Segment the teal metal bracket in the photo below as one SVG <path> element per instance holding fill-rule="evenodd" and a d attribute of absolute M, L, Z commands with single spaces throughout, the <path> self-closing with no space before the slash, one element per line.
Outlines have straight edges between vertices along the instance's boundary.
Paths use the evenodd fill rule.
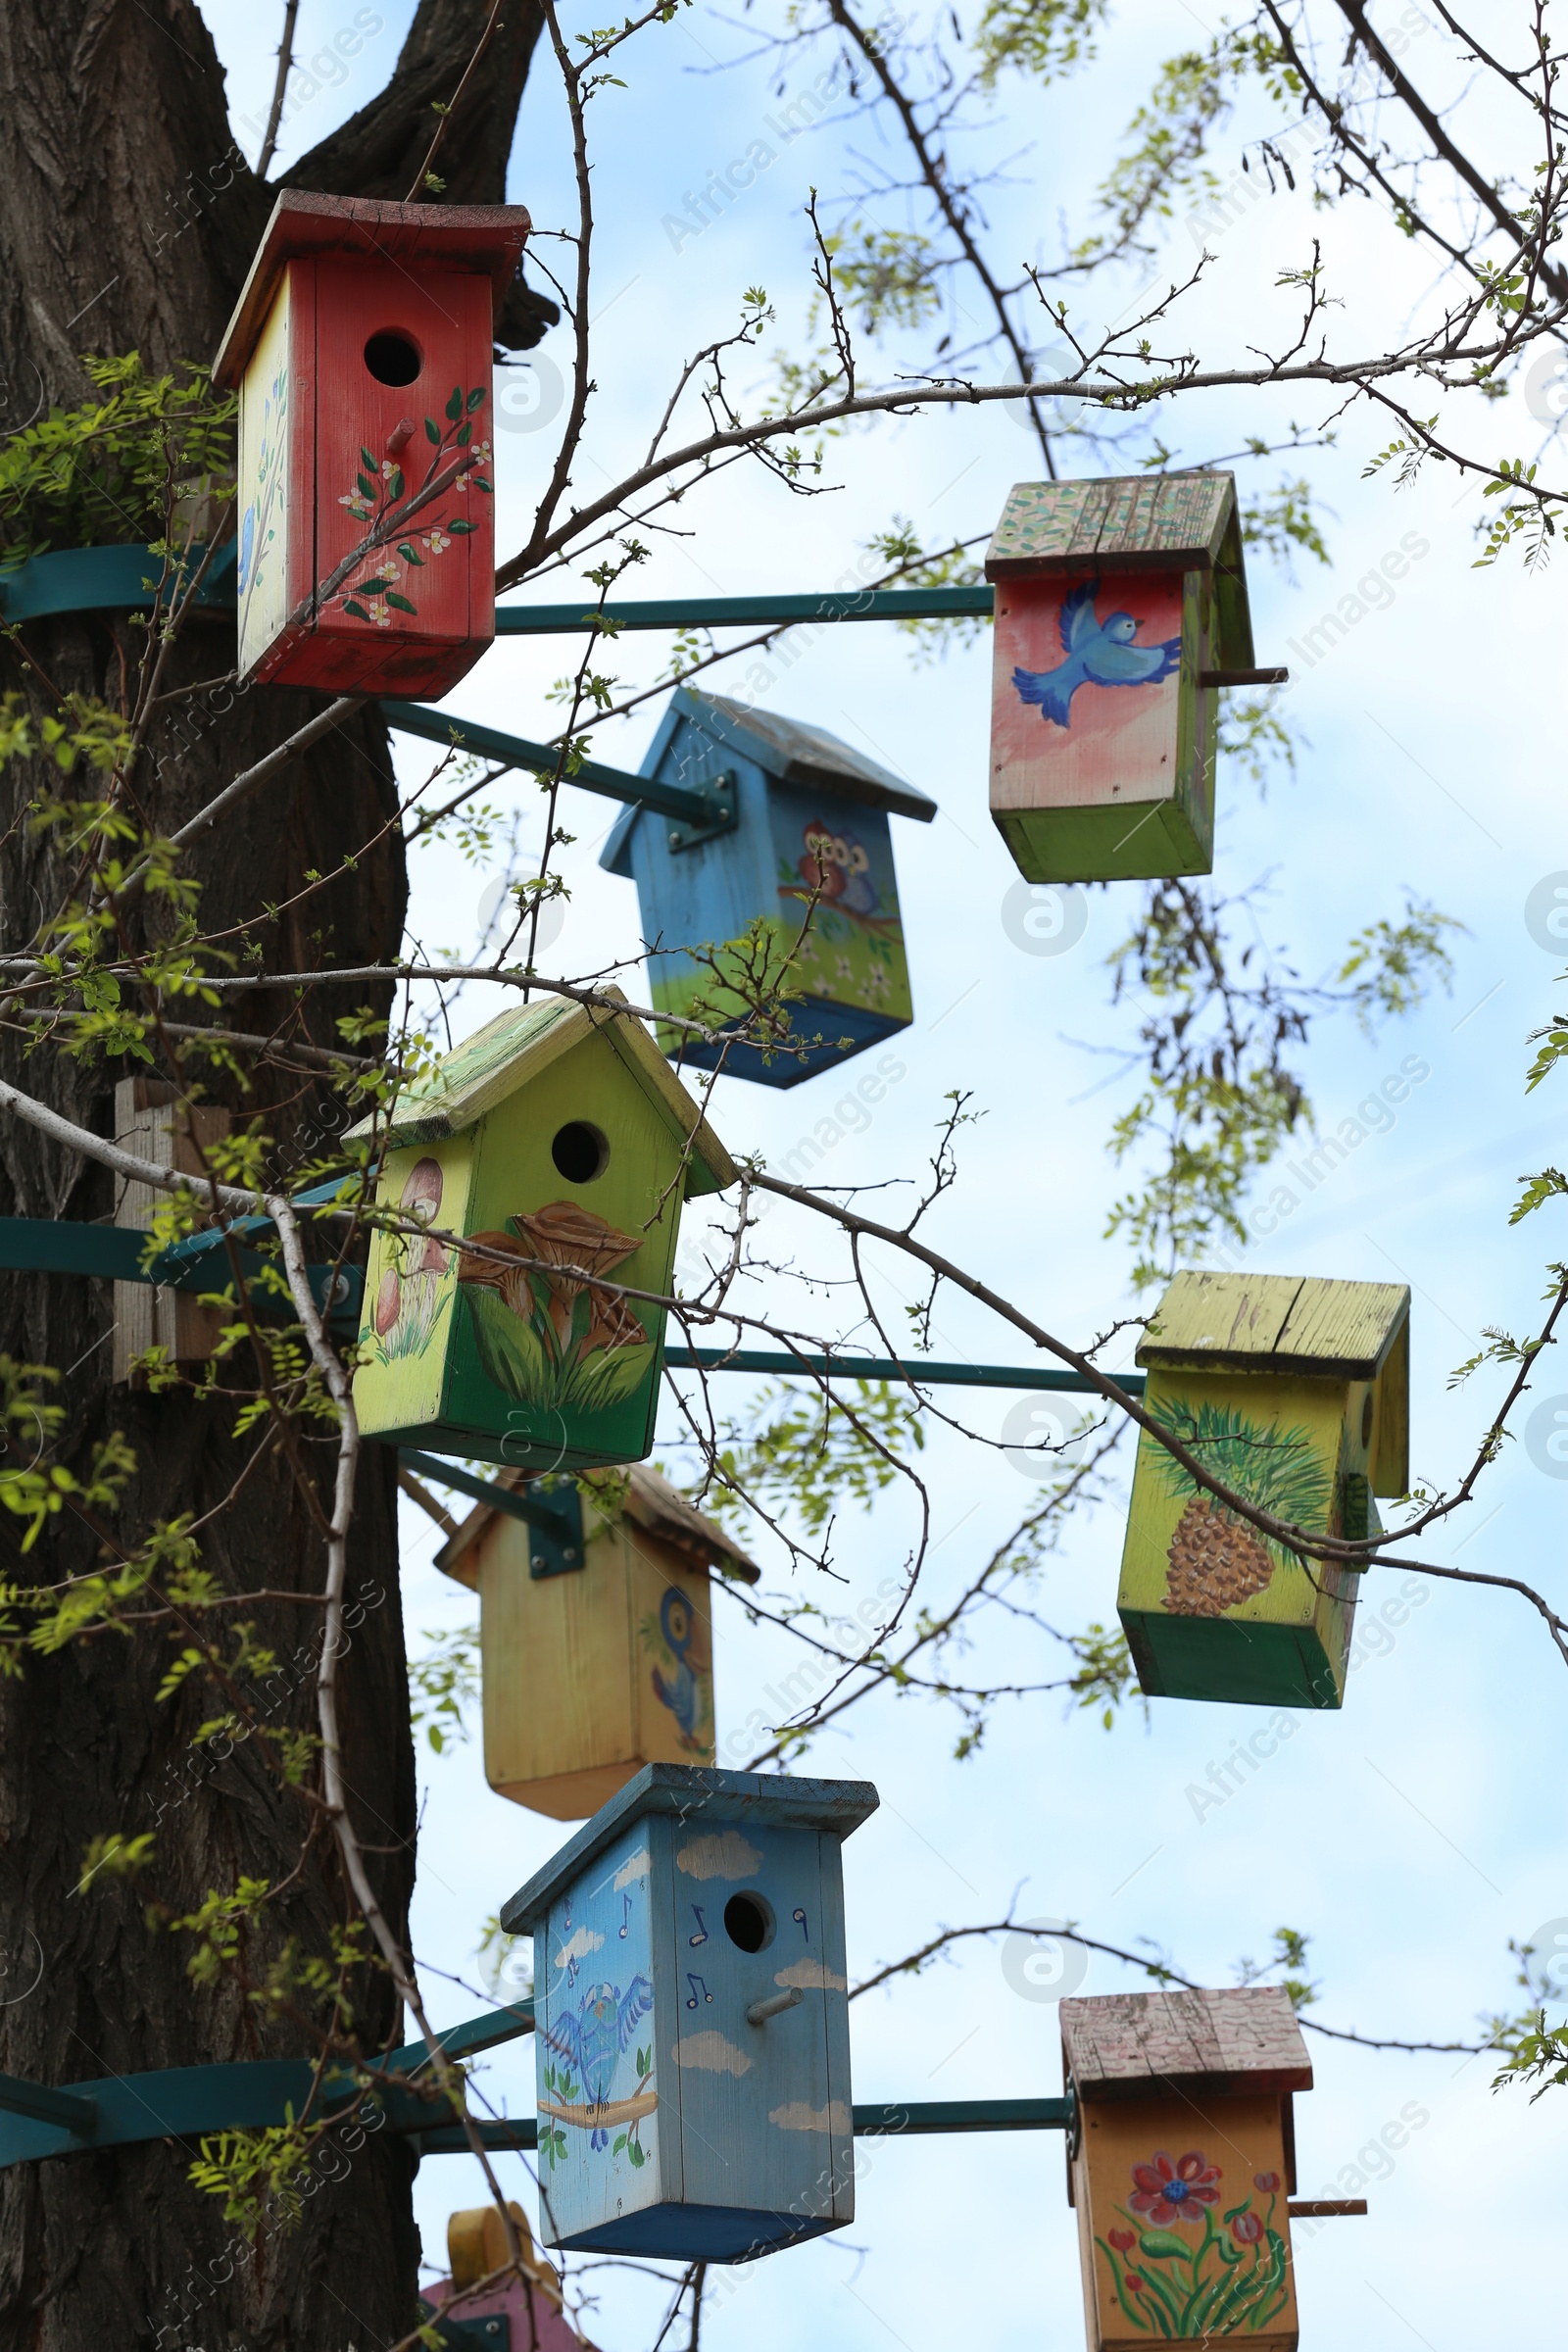
<path fill-rule="evenodd" d="M 1076 2126 L 1076 2102 L 1071 2095 L 1059 2097 L 932 2102 L 858 2103 L 853 2108 L 854 2135 L 885 2137 L 1025 2131 L 1061 2131 L 1070 2134 Z M 532 2152 L 538 2146 L 536 2118 L 474 2122 L 487 2152 Z M 419 2134 L 420 2156 L 470 2152 L 470 2142 L 461 2127 L 440 2126 Z"/>
<path fill-rule="evenodd" d="M 736 776 L 728 769 L 701 781 L 693 788 L 691 797 L 708 804 L 709 814 L 701 820 L 676 821 L 668 828 L 667 841 L 671 853 L 679 854 L 734 828 L 737 822 Z"/>
<path fill-rule="evenodd" d="M 860 1356 L 749 1349 L 709 1349 L 668 1347 L 664 1356 L 666 1368 L 676 1370 L 731 1371 L 774 1377 L 803 1375 L 832 1380 L 865 1380 L 903 1384 L 1102 1395 L 1093 1380 L 1071 1368 L 1017 1367 Z M 1108 1374 L 1128 1396 L 1143 1396 L 1148 1376 L 1137 1371 Z"/>
<path fill-rule="evenodd" d="M 225 2131 L 275 2127 L 303 2114 L 315 2087 L 319 2115 L 337 2115 L 371 2103 L 383 2110 L 388 2128 L 412 2138 L 419 2155 L 472 2152 L 468 2128 L 455 2122 L 431 2122 L 434 2088 L 416 2082 L 431 2057 L 430 2044 L 421 2038 L 358 2071 L 329 2070 L 318 2085 L 309 2060 L 244 2062 L 116 2077 L 56 2089 L 0 2075 L 0 2169 L 19 2162 L 168 2137 L 198 2138 Z M 856 2136 L 892 2136 L 1076 2129 L 1076 2101 L 1070 2090 L 1064 2097 L 857 2104 L 852 2112 Z M 524 1999 L 440 2031 L 433 2037 L 450 2060 L 462 2060 L 528 2034 L 535 2026 L 534 2002 Z M 488 2151 L 533 2151 L 538 2144 L 535 2117 L 486 2121 L 466 2119 Z"/>
<path fill-rule="evenodd" d="M 231 1286 L 232 1276 L 220 1233 L 192 1236 L 145 1261 L 146 1237 L 133 1229 L 39 1219 L 0 1218 L 0 1270 L 78 1275 L 170 1288 L 189 1293 L 219 1295 Z M 358 1330 L 364 1277 L 359 1267 L 312 1265 L 308 1270 L 316 1302 L 333 1328 Z M 235 1244 L 241 1274 L 249 1285 L 263 1275 L 269 1263 L 254 1250 Z M 255 1301 L 259 1314 L 270 1318 L 293 1313 L 281 1295 L 262 1289 Z"/>
<path fill-rule="evenodd" d="M 503 2313 L 466 2320 L 449 2318 L 421 2297 L 419 2307 L 421 2322 L 434 2335 L 447 2352 L 475 2352 L 475 2348 L 483 2348 L 483 2352 L 512 2352 L 512 2331 L 510 2315 Z"/>
<path fill-rule="evenodd" d="M 166 561 L 143 543 L 68 549 L 40 555 L 0 575 L 0 618 L 10 625 L 70 612 L 100 610 L 145 610 L 153 604 L 156 584 L 165 570 Z M 232 610 L 236 603 L 235 544 L 232 540 L 220 552 L 194 599 L 199 610 Z M 203 551 L 195 548 L 185 561 L 191 571 L 199 564 Z"/>
<path fill-rule="evenodd" d="M 582 1507 L 575 1483 L 569 1480 L 551 1490 L 547 1500 L 531 1489 L 521 1493 L 459 1469 L 442 1458 L 404 1448 L 399 1458 L 411 1471 L 450 1487 L 526 1524 L 531 1531 L 530 1573 L 535 1581 L 583 1569 L 586 1559 Z"/>
<path fill-rule="evenodd" d="M 576 788 L 625 804 L 640 804 L 672 820 L 696 841 L 732 829 L 737 821 L 733 779 L 727 775 L 691 788 L 677 787 L 585 759 L 566 780 Z M 447 747 L 472 751 L 514 766 L 553 775 L 560 760 L 560 746 L 534 742 L 418 704 L 384 699 L 379 706 L 389 727 Z"/>
<path fill-rule="evenodd" d="M 497 636 L 583 632 L 607 619 L 620 631 L 656 631 L 694 628 L 936 618 L 990 618 L 994 610 L 994 590 L 988 583 L 933 588 L 892 588 L 730 597 L 690 597 L 607 604 L 602 613 L 580 603 L 498 606 L 495 614 Z"/>
<path fill-rule="evenodd" d="M 0 2169 L 18 2162 L 170 2137 L 198 2138 L 227 2130 L 273 2128 L 303 2114 L 315 2088 L 318 2114 L 336 2115 L 373 2103 L 394 2132 L 417 2134 L 430 2127 L 435 2089 L 416 2081 L 431 2055 L 423 2039 L 404 2046 L 359 2071 L 329 2070 L 318 2084 L 309 2060 L 242 2062 L 113 2077 L 55 2089 L 0 2075 Z M 440 2046 L 452 2060 L 466 2057 L 534 2030 L 533 2003 L 527 1999 L 436 2034 Z"/>

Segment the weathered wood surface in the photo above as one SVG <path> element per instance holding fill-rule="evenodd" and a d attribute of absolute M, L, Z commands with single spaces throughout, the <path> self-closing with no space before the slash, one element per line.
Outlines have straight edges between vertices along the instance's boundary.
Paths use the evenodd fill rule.
<path fill-rule="evenodd" d="M 1011 490 L 986 555 L 985 573 L 992 580 L 1056 571 L 1210 569 L 1217 564 L 1236 506 L 1234 478 L 1223 471 L 1085 481 L 1019 483 Z"/>

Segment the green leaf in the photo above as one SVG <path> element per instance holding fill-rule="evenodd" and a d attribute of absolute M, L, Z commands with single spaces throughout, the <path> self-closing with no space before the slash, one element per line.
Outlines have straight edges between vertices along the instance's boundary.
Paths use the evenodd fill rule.
<path fill-rule="evenodd" d="M 451 519 L 444 526 L 447 531 L 454 535 L 465 535 L 473 532 L 477 527 L 474 523 L 466 519 L 459 517 Z"/>
<path fill-rule="evenodd" d="M 416 607 L 403 595 L 388 589 L 385 595 L 385 602 L 393 609 L 416 616 Z"/>
<path fill-rule="evenodd" d="M 1177 2259 L 1185 2260 L 1194 2249 L 1187 2241 L 1171 2230 L 1150 2230 L 1141 2234 L 1139 2241 L 1140 2251 L 1146 2258 L 1158 2260 Z"/>
<path fill-rule="evenodd" d="M 471 423 L 466 421 L 459 428 L 454 438 L 455 444 L 460 447 L 466 447 L 470 443 L 473 429 Z"/>
<path fill-rule="evenodd" d="M 487 395 L 484 386 L 476 386 L 468 392 L 466 403 L 467 410 L 470 415 L 479 409 L 485 402 Z"/>
<path fill-rule="evenodd" d="M 628 2156 L 633 2166 L 640 2169 L 647 2161 L 646 2155 L 637 2139 L 633 2138 L 628 2140 L 627 2152 Z"/>
<path fill-rule="evenodd" d="M 627 2144 L 627 2136 L 626 2132 L 620 2132 L 614 2139 L 612 2150 L 612 2156 L 620 2154 L 625 2148 Z"/>
<path fill-rule="evenodd" d="M 477 474 L 473 474 L 469 476 L 470 483 L 473 488 L 485 493 L 493 493 L 493 485 L 487 478 Z"/>
<path fill-rule="evenodd" d="M 404 477 L 400 467 L 394 466 L 387 479 L 388 496 L 395 501 L 404 495 Z"/>
<path fill-rule="evenodd" d="M 362 473 L 356 476 L 357 487 L 362 497 L 372 500 L 377 496 L 377 487 L 373 480 Z"/>
<path fill-rule="evenodd" d="M 371 617 L 366 608 L 351 597 L 345 599 L 344 608 L 345 612 L 362 619 L 368 621 Z"/>
<path fill-rule="evenodd" d="M 423 567 L 425 560 L 417 551 L 412 543 L 406 542 L 398 544 L 398 553 L 408 563 L 413 565 Z"/>
<path fill-rule="evenodd" d="M 456 387 L 447 404 L 445 413 L 449 418 L 455 421 L 463 416 L 465 405 L 464 395 L 461 387 Z"/>
<path fill-rule="evenodd" d="M 441 439 L 441 431 L 433 418 L 426 416 L 423 421 L 427 438 L 432 445 L 439 446 Z"/>

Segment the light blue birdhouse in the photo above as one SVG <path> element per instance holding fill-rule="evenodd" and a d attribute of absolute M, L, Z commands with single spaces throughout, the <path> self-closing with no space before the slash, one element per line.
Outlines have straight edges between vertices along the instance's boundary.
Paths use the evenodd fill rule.
<path fill-rule="evenodd" d="M 854 2219 L 854 2158 L 841 1843 L 879 1804 L 870 1784 L 767 1776 L 657 1762 L 646 1767 L 502 1908 L 504 1928 L 533 1935 L 542 2236 L 556 2247 L 721 2263 L 748 2259 L 843 2226 Z"/>
<path fill-rule="evenodd" d="M 790 1005 L 789 1051 L 695 1044 L 671 1028 L 660 1040 L 670 1057 L 779 1087 L 790 1087 L 910 1025 L 912 1008 L 889 821 L 890 812 L 931 822 L 936 804 L 826 731 L 723 698 L 679 687 L 639 772 L 662 782 L 713 791 L 735 820 L 708 832 L 633 805 L 616 823 L 600 858 L 604 868 L 636 881 L 655 1007 L 715 1025 L 739 1020 L 757 1000 L 754 972 L 784 979 L 803 1001 Z"/>

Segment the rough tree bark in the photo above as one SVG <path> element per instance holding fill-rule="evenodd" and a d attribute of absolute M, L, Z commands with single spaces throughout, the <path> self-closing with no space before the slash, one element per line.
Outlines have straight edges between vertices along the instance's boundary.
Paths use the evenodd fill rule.
<path fill-rule="evenodd" d="M 0 1685 L 0 2070 L 51 2084 L 204 2062 L 312 2053 L 309 2032 L 247 1997 L 290 1940 L 316 1954 L 353 1909 L 330 1840 L 245 1741 L 223 1756 L 189 1746 L 195 1727 L 220 1708 L 210 1685 L 160 1705 L 154 1693 L 174 1650 L 162 1635 L 80 1642 Z M 271 202 L 231 148 L 220 68 L 194 0 L 7 0 L 0 22 L 0 433 L 89 395 L 78 355 L 139 350 L 150 368 L 212 357 Z M 416 2253 L 408 2153 L 381 2133 L 312 2196 L 297 2231 L 264 2234 L 253 2254 L 187 2176 L 194 2149 L 170 2141 L 18 2166 L 0 2175 L 0 2352 L 82 2352 L 152 2344 L 332 2352 L 391 2342 L 414 2325 Z M 386 733 L 365 713 L 260 795 L 194 856 L 204 929 L 247 922 L 272 969 L 317 968 L 391 956 L 399 944 L 407 885 L 397 831 L 295 914 L 255 920 L 381 830 L 394 805 Z M 67 1419 L 53 1458 L 74 1465 L 115 1426 L 128 1437 L 139 1466 L 110 1534 L 130 1544 L 152 1520 L 217 1509 L 257 1446 L 232 1438 L 232 1407 L 111 1387 L 111 1290 L 76 1278 L 0 1276 L 0 1351 L 62 1371 Z M 343 1673 L 347 1784 L 388 1916 L 404 1923 L 413 1880 L 415 1784 L 398 1593 L 393 1459 L 370 1446 L 362 1464 L 351 1586 L 361 1609 Z M 389 89 L 289 175 L 298 185 L 401 196 L 484 24 L 486 0 L 422 0 Z M 158 737 L 136 779 L 147 817 L 168 832 L 306 718 L 319 698 L 265 689 Z M 251 1470 L 238 1504 L 201 1532 L 203 1558 L 226 1590 L 320 1591 L 323 1546 L 274 1446 Z M 452 198 L 500 202 L 513 127 L 538 24 L 522 7 L 495 36 L 474 100 L 443 150 Z M 244 1874 L 292 1884 L 247 1937 L 241 1972 L 201 1989 L 186 1975 L 189 1939 L 146 1925 L 149 1896 L 182 1913 Z M 112 1212 L 111 1178 L 9 1122 L 0 1133 L 0 1214 L 102 1220 Z M 0 913 L 6 946 L 22 947 L 66 892 L 63 862 L 12 819 L 49 775 L 17 761 L 0 771 Z M 137 647 L 124 613 L 102 612 L 30 625 L 25 647 L 58 688 L 117 696 L 122 651 Z M 0 1050 L 6 1074 L 86 1127 L 112 1134 L 117 1066 L 21 1053 L 12 1030 Z M 255 1698 L 269 1722 L 314 1729 L 310 1648 L 320 1611 L 278 1603 L 244 1612 L 284 1664 Z M 323 1102 L 264 1068 L 246 1092 L 211 1090 L 239 1116 L 261 1116 L 284 1174 Z M 24 1561 L 0 1528 L 0 1576 L 49 1582 L 106 1557 L 102 1533 L 68 1515 Z M 89 1839 L 154 1831 L 157 1858 L 143 1880 L 74 1892 Z M 177 649 L 172 684 L 213 677 L 233 662 L 232 623 L 201 620 Z M 368 1971 L 355 1986 L 362 2048 L 385 2046 L 400 2027 L 385 1978 Z M 323 986 L 302 1007 L 305 1034 L 329 1044 L 347 992 Z M 334 1448 L 321 1433 L 307 1445 L 322 1493 L 330 1491 Z M 287 1005 L 249 999 L 242 1027 L 267 1030 Z M 0 686 L 28 675 L 6 645 Z"/>

